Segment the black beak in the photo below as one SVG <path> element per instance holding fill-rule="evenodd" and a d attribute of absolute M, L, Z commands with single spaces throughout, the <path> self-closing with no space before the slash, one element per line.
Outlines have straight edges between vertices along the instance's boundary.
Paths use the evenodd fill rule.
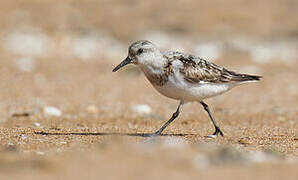
<path fill-rule="evenodd" d="M 114 72 L 115 72 L 121 68 L 128 64 L 130 64 L 132 59 L 128 58 L 130 57 L 128 55 L 127 58 L 124 60 L 117 66 L 111 71 Z"/>

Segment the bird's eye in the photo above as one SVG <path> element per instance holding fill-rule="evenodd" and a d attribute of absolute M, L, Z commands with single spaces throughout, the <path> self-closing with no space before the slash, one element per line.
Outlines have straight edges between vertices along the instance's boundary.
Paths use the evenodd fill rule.
<path fill-rule="evenodd" d="M 138 48 L 138 54 L 139 54 L 143 53 L 144 49 L 140 48 L 139 50 Z"/>

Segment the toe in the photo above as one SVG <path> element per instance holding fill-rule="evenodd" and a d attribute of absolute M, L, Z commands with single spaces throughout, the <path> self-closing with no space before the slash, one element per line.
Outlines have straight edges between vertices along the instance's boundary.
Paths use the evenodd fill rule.
<path fill-rule="evenodd" d="M 214 134 L 210 135 L 204 137 L 209 138 L 210 138 L 214 139 L 218 136 Z"/>

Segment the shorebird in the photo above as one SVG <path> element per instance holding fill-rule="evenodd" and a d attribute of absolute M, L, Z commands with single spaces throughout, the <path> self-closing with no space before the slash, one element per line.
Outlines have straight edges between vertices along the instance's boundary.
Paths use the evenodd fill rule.
<path fill-rule="evenodd" d="M 164 96 L 180 101 L 177 109 L 169 120 L 158 130 L 150 135 L 154 136 L 159 135 L 163 132 L 166 127 L 178 117 L 184 104 L 188 102 L 199 102 L 208 114 L 215 129 L 214 133 L 206 137 L 216 138 L 219 133 L 222 137 L 223 134 L 212 115 L 208 106 L 203 100 L 212 97 L 222 94 L 239 85 L 249 82 L 259 81 L 262 76 L 243 74 L 234 72 L 196 56 L 180 52 L 173 51 L 161 52 L 154 44 L 147 40 L 141 40 L 131 44 L 128 50 L 128 57 L 112 70 L 115 72 L 124 66 L 130 64 L 134 64 L 139 67 L 156 90 Z"/>

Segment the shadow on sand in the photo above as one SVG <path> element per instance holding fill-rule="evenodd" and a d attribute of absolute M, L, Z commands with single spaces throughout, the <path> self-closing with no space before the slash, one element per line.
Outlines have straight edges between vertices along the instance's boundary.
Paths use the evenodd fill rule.
<path fill-rule="evenodd" d="M 86 136 L 110 136 L 108 135 L 115 136 L 127 136 L 144 137 L 150 137 L 154 134 L 150 133 L 99 133 L 87 133 L 81 132 L 83 133 L 78 132 L 74 132 L 58 133 L 52 132 L 54 133 L 46 132 L 40 131 L 42 132 L 35 132 L 35 134 L 42 135 L 46 135 L 50 136 L 51 135 L 60 136 L 69 135 Z M 180 133 L 182 134 L 162 134 L 157 136 L 180 136 L 195 135 L 193 134 L 184 134 Z"/>

